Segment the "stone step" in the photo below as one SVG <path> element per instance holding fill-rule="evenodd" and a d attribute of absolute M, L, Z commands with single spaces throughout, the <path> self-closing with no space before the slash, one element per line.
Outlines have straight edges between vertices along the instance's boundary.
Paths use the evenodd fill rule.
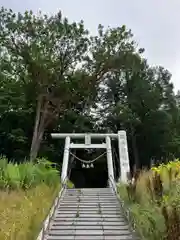
<path fill-rule="evenodd" d="M 67 208 L 63 207 L 64 208 L 60 208 L 60 207 L 56 209 L 56 212 L 61 213 L 66 213 L 64 214 L 73 213 L 79 212 L 84 213 L 97 213 L 98 210 L 98 213 L 101 212 L 108 214 L 114 213 L 112 214 L 119 213 L 123 215 L 124 214 L 121 208 L 118 209 L 117 207 L 115 208 L 97 207 L 93 207 L 95 208 L 91 207 L 92 208 L 87 207 L 77 207 L 79 206 L 70 208 L 72 207 Z"/>
<path fill-rule="evenodd" d="M 116 203 L 118 204 L 112 205 L 111 203 L 107 202 L 103 203 L 105 202 L 83 202 L 84 203 L 80 202 L 76 202 L 76 204 L 70 205 L 68 203 L 60 202 L 60 205 L 59 203 L 58 208 L 71 207 L 86 207 L 84 208 L 88 207 L 86 208 L 91 207 L 98 207 L 100 205 L 102 207 L 120 207 L 119 204 L 119 202 Z"/>
<path fill-rule="evenodd" d="M 62 197 L 62 199 L 60 200 L 67 201 L 78 201 L 80 199 L 86 201 L 87 200 L 91 201 L 89 200 L 96 201 L 101 201 L 105 200 L 108 201 L 106 200 L 113 201 L 118 199 L 114 197 L 99 197 L 93 198 L 80 196 L 78 197 Z"/>
<path fill-rule="evenodd" d="M 65 218 L 63 217 L 57 216 L 52 219 L 55 222 L 60 222 L 67 221 L 71 222 L 69 221 L 73 222 L 78 220 L 79 222 L 83 222 L 83 221 L 87 222 L 87 221 L 91 222 L 95 222 L 99 221 L 98 222 L 102 221 L 103 223 L 103 221 L 110 222 L 126 222 L 124 218 L 122 216 L 121 218 L 119 217 L 104 218 L 99 216 L 100 217 L 96 216 L 98 217 L 77 217 L 79 218 L 71 217 Z"/>
<path fill-rule="evenodd" d="M 80 194 L 70 193 L 66 193 L 62 196 L 65 197 L 63 196 L 70 197 L 80 197 L 78 196 L 87 197 L 91 197 L 89 198 L 94 197 L 102 197 L 100 196 L 104 197 L 102 196 L 107 197 L 116 197 L 116 196 L 110 193 L 106 194 L 100 194 L 102 193 L 97 194 L 99 193 L 95 194 L 82 194 L 84 193 Z"/>
<path fill-rule="evenodd" d="M 85 208 L 81 208 L 67 209 L 58 208 L 56 211 L 57 212 L 60 214 L 62 213 L 63 214 L 77 213 L 77 212 L 81 213 L 90 214 L 94 214 L 98 212 L 98 213 L 111 214 L 121 213 L 122 214 L 121 210 L 120 212 L 120 209 L 115 208 L 109 209 L 100 208 L 96 207 L 98 208 L 93 208 L 89 209 Z"/>
<path fill-rule="evenodd" d="M 91 195 L 102 194 L 114 194 L 112 195 L 116 194 L 111 190 L 105 191 L 69 191 L 65 190 L 64 193 L 65 194 L 83 194 L 87 195 L 85 194 L 89 195 L 93 194 Z"/>
<path fill-rule="evenodd" d="M 117 201 L 117 198 L 113 197 L 95 197 L 97 198 L 85 197 L 80 196 L 78 197 L 62 197 L 62 199 L 60 200 L 65 201 L 75 201 L 79 202 L 79 200 L 82 201 L 90 201 L 88 202 L 92 201 L 94 202 L 94 201 L 98 202 L 109 201 Z"/>
<path fill-rule="evenodd" d="M 63 201 L 57 206 L 59 207 L 67 205 L 70 206 L 77 206 L 81 205 L 79 206 L 86 205 L 92 205 L 90 206 L 94 205 L 96 206 L 100 204 L 101 206 L 104 205 L 108 205 L 115 206 L 113 205 L 117 206 L 119 204 L 118 200 L 112 201 L 112 200 L 110 201 L 106 200 L 105 202 L 105 200 L 102 202 L 95 201 L 91 201 L 85 200 L 87 201 Z"/>
<path fill-rule="evenodd" d="M 87 208 L 83 207 L 70 208 L 66 208 L 62 207 L 64 208 L 57 208 L 56 211 L 62 213 L 60 212 L 65 213 L 74 213 L 78 211 L 79 212 L 84 212 L 91 213 L 99 211 L 109 213 L 114 212 L 112 213 L 119 212 L 123 214 L 121 210 L 121 209 L 116 208 L 118 207 L 114 208 L 108 208 L 104 207 L 106 208 L 100 207 L 101 208 L 97 207 L 92 208 L 94 207 L 89 208 L 85 207 Z"/>
<path fill-rule="evenodd" d="M 103 205 L 100 203 L 95 204 L 97 205 L 91 205 L 83 204 L 85 205 L 81 204 L 82 205 L 77 204 L 76 206 L 69 205 L 65 206 L 60 204 L 58 207 L 58 209 L 60 209 L 70 211 L 74 209 L 85 209 L 89 210 L 98 208 L 99 210 L 99 208 L 108 210 L 112 210 L 116 209 L 118 210 L 121 208 L 117 205 Z"/>
<path fill-rule="evenodd" d="M 87 194 L 114 194 L 114 191 L 110 189 L 101 190 L 91 191 L 78 190 L 72 189 L 67 190 L 69 189 L 67 189 L 63 192 L 66 193 L 75 193 L 82 194 L 80 193 Z"/>
<path fill-rule="evenodd" d="M 86 227 L 87 226 L 99 226 L 97 225 L 103 226 L 101 225 L 106 226 L 110 226 L 108 227 L 115 226 L 119 226 L 119 227 L 123 226 L 127 226 L 127 222 L 125 221 L 119 221 L 121 222 L 117 221 L 107 221 L 102 219 L 98 221 L 79 221 L 78 219 L 76 220 L 72 219 L 74 220 L 68 221 L 69 220 L 61 222 L 57 221 L 53 221 L 52 220 L 51 225 L 55 226 L 53 225 L 60 226 L 69 226 L 73 225 Z"/>
<path fill-rule="evenodd" d="M 106 195 L 108 196 L 100 195 L 93 196 L 81 195 L 71 195 L 69 196 L 65 195 L 61 197 L 63 198 L 62 199 L 66 198 L 67 200 L 67 198 L 72 199 L 84 198 L 87 199 L 116 199 L 116 197 L 114 196 Z"/>
<path fill-rule="evenodd" d="M 104 230 L 106 229 L 95 230 L 91 229 L 93 230 L 64 230 L 50 229 L 48 233 L 49 235 L 58 236 L 79 236 L 77 235 L 82 236 L 102 236 L 107 235 L 114 236 L 130 235 L 129 229 L 125 230 Z"/>
<path fill-rule="evenodd" d="M 109 236 L 47 236 L 46 235 L 45 240 L 137 240 L 139 239 L 131 235 L 125 236 L 126 235 L 122 236 L 111 236 L 107 235 Z"/>
<path fill-rule="evenodd" d="M 62 196 L 62 200 L 64 198 L 88 198 L 92 199 L 93 197 L 93 199 L 106 198 L 116 198 L 116 196 L 110 195 L 111 194 L 103 195 L 97 195 L 99 194 L 95 195 L 82 195 L 84 194 L 77 195 L 73 194 L 69 195 L 71 194 L 68 195 L 66 194 Z"/>
<path fill-rule="evenodd" d="M 135 236 L 133 236 L 128 224 L 122 213 L 120 205 L 118 200 L 111 188 L 106 188 L 102 189 L 66 189 L 57 208 L 54 213 L 49 226 L 44 240 L 66 240 L 70 239 L 77 240 L 99 240 L 136 240 Z"/>
<path fill-rule="evenodd" d="M 111 192 L 102 192 L 104 193 L 98 192 L 91 193 L 81 192 L 64 192 L 64 195 L 69 195 L 69 196 L 73 195 L 77 195 L 77 196 L 81 195 L 88 196 L 93 196 L 102 195 L 109 196 L 110 195 L 115 196 L 115 194 Z"/>
<path fill-rule="evenodd" d="M 108 199 L 114 199 L 112 198 L 116 199 L 116 197 L 115 196 L 105 195 L 92 195 L 94 196 L 90 195 L 92 196 L 82 195 L 66 195 L 62 196 L 62 199 L 68 199 L 66 198 L 71 199 L 85 198 L 92 199 L 105 199 L 103 198 Z"/>
<path fill-rule="evenodd" d="M 50 228 L 52 230 L 59 230 L 63 231 L 64 230 L 120 230 L 118 231 L 125 230 L 129 230 L 129 227 L 126 225 L 117 225 L 113 226 L 105 225 L 105 227 L 102 223 L 102 225 L 76 225 L 76 224 L 61 226 L 63 225 L 52 224 Z"/>
<path fill-rule="evenodd" d="M 80 195 L 85 196 L 91 196 L 89 197 L 94 196 L 102 196 L 100 195 L 104 196 L 102 195 L 107 196 L 114 196 L 116 195 L 110 192 L 105 193 L 104 191 L 104 193 L 100 193 L 96 192 L 97 193 L 92 193 L 78 192 L 64 192 L 64 195 L 71 196 L 75 196 L 73 195 L 78 196 Z"/>
<path fill-rule="evenodd" d="M 99 213 L 87 213 L 81 212 L 69 213 L 65 213 L 57 212 L 56 210 L 55 214 L 56 215 L 54 216 L 67 218 L 72 217 L 76 217 L 77 213 L 78 215 L 78 217 L 82 217 L 86 218 L 87 217 L 91 218 L 101 216 L 99 217 L 105 218 L 109 218 L 120 217 L 123 215 L 119 212 L 115 213 L 105 213 L 107 214 L 103 213 L 105 214 Z"/>
<path fill-rule="evenodd" d="M 106 193 L 114 193 L 114 191 L 112 189 L 108 188 L 109 189 L 97 190 L 99 189 L 95 190 L 83 190 L 71 189 L 67 189 L 66 188 L 65 193 L 81 193 L 90 194 L 103 193 L 101 194 Z"/>
<path fill-rule="evenodd" d="M 88 201 L 90 203 L 91 202 L 98 203 L 96 202 L 104 203 L 113 202 L 117 202 L 118 204 L 118 200 L 114 198 L 112 199 L 105 199 L 107 198 L 101 199 L 99 202 L 99 199 L 89 199 L 91 198 L 84 199 L 80 198 L 80 200 L 80 201 L 79 200 L 79 199 L 63 199 L 62 197 L 61 203 L 68 202 L 73 202 L 71 203 L 76 202 L 80 202 L 81 201 L 82 201 L 87 203 Z"/>
<path fill-rule="evenodd" d="M 71 195 L 71 194 L 76 195 L 82 195 L 80 194 L 89 196 L 93 195 L 91 196 L 96 195 L 101 195 L 99 194 L 106 195 L 115 195 L 115 193 L 110 191 L 98 192 L 88 192 L 80 191 L 82 192 L 78 191 L 80 192 L 76 191 L 65 191 L 64 194 Z"/>
<path fill-rule="evenodd" d="M 87 192 L 102 192 L 107 191 L 111 191 L 113 190 L 109 187 L 105 188 L 67 188 L 66 191 L 73 191 L 84 192 L 82 191 Z"/>
<path fill-rule="evenodd" d="M 63 193 L 68 194 L 85 194 L 89 195 L 93 194 L 91 195 L 102 194 L 113 194 L 115 193 L 111 190 L 105 191 L 93 191 L 95 192 L 91 191 L 67 191 L 67 190 Z"/>
<path fill-rule="evenodd" d="M 117 210 L 121 211 L 121 208 L 115 205 L 116 206 L 102 206 L 101 204 L 93 205 L 95 206 L 91 205 L 91 206 L 81 204 L 81 205 L 76 204 L 78 205 L 74 206 L 70 205 L 65 206 L 59 205 L 57 208 L 57 210 L 62 211 L 60 210 L 70 211 L 81 210 L 83 209 L 88 211 L 95 210 L 99 209 L 108 211 L 112 210 L 113 211 Z"/>
<path fill-rule="evenodd" d="M 62 200 L 60 201 L 65 202 L 82 202 L 80 201 L 85 202 L 90 202 L 88 203 L 93 202 L 99 203 L 103 202 L 101 203 L 106 202 L 118 202 L 118 200 L 114 198 L 100 198 L 102 199 L 96 198 L 98 199 L 92 198 L 62 198 Z"/>
<path fill-rule="evenodd" d="M 122 212 L 118 209 L 110 209 L 96 208 L 92 209 L 79 208 L 75 209 L 58 209 L 57 208 L 56 213 L 61 214 L 73 214 L 79 212 L 79 213 L 90 214 L 94 214 L 98 212 L 98 213 L 109 214 L 113 214 L 120 213 Z"/>
<path fill-rule="evenodd" d="M 112 196 L 90 196 L 92 197 L 88 196 L 82 196 L 84 195 L 76 196 L 66 196 L 66 195 L 61 198 L 63 199 L 80 199 L 78 198 L 85 199 L 94 199 L 98 200 L 101 199 L 99 200 L 104 199 L 116 199 L 116 197 Z"/>

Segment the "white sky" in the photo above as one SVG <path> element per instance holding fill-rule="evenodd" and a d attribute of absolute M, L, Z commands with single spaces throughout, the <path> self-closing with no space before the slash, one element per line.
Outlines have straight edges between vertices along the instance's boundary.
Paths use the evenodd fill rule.
<path fill-rule="evenodd" d="M 9 8 L 11 8 L 15 11 L 23 11 L 27 9 L 32 9 L 35 13 L 39 10 L 49 13 L 54 13 L 61 9 L 63 16 L 67 16 L 69 20 L 73 20 L 78 21 L 82 19 L 84 20 L 86 28 L 88 28 L 92 34 L 96 33 L 97 25 L 100 23 L 106 27 L 109 26 L 113 27 L 116 26 L 120 26 L 124 24 L 129 28 L 131 28 L 135 36 L 135 40 L 139 43 L 140 47 L 144 47 L 146 51 L 145 55 L 148 59 L 149 63 L 155 65 L 161 65 L 168 69 L 172 74 L 172 80 L 175 86 L 175 90 L 180 89 L 180 29 L 179 25 L 180 19 L 180 0 L 100 0 L 56 0 L 49 1 L 45 0 L 0 0 L 0 5 Z"/>

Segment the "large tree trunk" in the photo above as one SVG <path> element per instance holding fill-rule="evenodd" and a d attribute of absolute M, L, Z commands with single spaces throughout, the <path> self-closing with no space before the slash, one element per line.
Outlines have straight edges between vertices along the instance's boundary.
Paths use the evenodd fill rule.
<path fill-rule="evenodd" d="M 44 132 L 44 128 L 43 130 L 39 131 L 37 137 L 35 138 L 33 138 L 34 143 L 31 147 L 30 156 L 30 160 L 32 161 L 37 158 L 37 157 L 40 147 Z"/>
<path fill-rule="evenodd" d="M 40 97 L 38 100 L 36 112 L 36 115 L 34 129 L 32 141 L 30 153 L 30 160 L 32 161 L 37 157 L 40 146 L 43 136 L 45 128 L 46 109 L 46 105 L 47 105 L 46 103 L 44 107 L 43 104 L 43 97 Z"/>

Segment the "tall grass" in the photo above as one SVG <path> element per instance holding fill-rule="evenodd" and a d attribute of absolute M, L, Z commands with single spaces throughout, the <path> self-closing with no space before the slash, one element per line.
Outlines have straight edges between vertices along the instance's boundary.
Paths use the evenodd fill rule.
<path fill-rule="evenodd" d="M 60 189 L 60 182 L 59 173 L 57 169 L 53 167 L 51 162 L 50 162 L 45 159 L 36 159 L 35 163 L 28 162 L 17 164 L 8 161 L 5 157 L 1 157 L 0 160 L 0 227 L 0 240 L 31 240 L 35 239 L 37 235 L 40 230 L 42 222 L 48 213 L 55 197 Z"/>
<path fill-rule="evenodd" d="M 44 183 L 49 186 L 56 184 L 59 182 L 59 173 L 56 169 L 52 167 L 52 163 L 48 161 L 45 159 L 37 159 L 36 162 L 37 163 L 27 162 L 19 164 L 8 163 L 8 160 L 4 157 L 3 156 L 0 160 L 0 189 L 7 189 L 11 190 L 20 189 L 28 189 L 36 186 L 40 184 Z"/>
<path fill-rule="evenodd" d="M 60 187 L 50 187 L 45 184 L 41 184 L 28 190 L 19 190 L 8 192 L 4 191 L 0 192 L 0 240 L 35 240 L 37 236 L 40 231 L 42 224 L 52 205 L 53 201 L 57 195 Z"/>
<path fill-rule="evenodd" d="M 137 228 L 142 238 L 148 240 L 179 240 L 180 238 L 180 173 L 180 161 L 169 162 L 167 165 L 161 165 L 148 171 L 141 171 L 141 172 L 135 182 L 128 185 L 119 185 L 118 190 L 121 197 L 125 202 L 129 208 Z"/>

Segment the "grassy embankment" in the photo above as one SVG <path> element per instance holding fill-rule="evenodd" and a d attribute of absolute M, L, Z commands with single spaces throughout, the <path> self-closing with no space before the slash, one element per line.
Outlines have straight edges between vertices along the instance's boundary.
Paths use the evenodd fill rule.
<path fill-rule="evenodd" d="M 58 171 L 56 169 L 52 168 L 51 163 L 44 160 L 38 160 L 37 163 L 25 163 L 17 165 L 12 163 L 8 163 L 5 158 L 1 158 L 0 161 L 0 227 L 0 240 L 31 240 L 35 239 L 37 235 L 41 228 L 42 223 L 49 211 L 54 200 L 57 195 L 60 188 L 59 175 Z"/>
<path fill-rule="evenodd" d="M 134 185 L 127 185 L 129 186 L 119 185 L 118 190 L 121 197 L 124 201 L 125 205 L 129 208 L 133 220 L 142 238 L 148 240 L 180 240 L 180 161 L 177 160 L 166 164 L 161 165 L 148 171 L 143 171 L 139 173 Z"/>

